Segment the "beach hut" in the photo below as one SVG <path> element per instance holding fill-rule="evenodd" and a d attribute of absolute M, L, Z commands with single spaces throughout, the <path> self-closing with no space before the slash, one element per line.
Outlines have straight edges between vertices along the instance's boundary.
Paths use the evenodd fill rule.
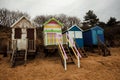
<path fill-rule="evenodd" d="M 31 52 L 35 52 L 36 48 L 36 29 L 28 19 L 24 16 L 22 17 L 11 26 L 12 30 L 12 36 L 11 34 L 12 38 L 12 50 L 16 45 L 17 50 L 26 50 L 26 48 L 28 52 L 31 51 Z"/>
<path fill-rule="evenodd" d="M 74 40 L 78 48 L 82 48 L 84 46 L 83 41 L 83 33 L 82 35 L 83 30 L 78 26 L 76 25 L 74 25 L 70 27 L 67 31 L 63 32 L 63 44 L 67 44 L 66 37 L 67 39 L 67 35 L 65 34 L 68 34 L 71 39 Z"/>
<path fill-rule="evenodd" d="M 98 45 L 98 39 L 104 43 L 104 30 L 99 26 L 95 26 L 89 29 L 85 30 L 84 29 L 83 35 L 84 41 L 84 45 L 88 46 L 97 45 Z"/>
<path fill-rule="evenodd" d="M 58 39 L 60 42 L 62 42 L 62 27 L 63 27 L 63 24 L 56 19 L 54 18 L 49 19 L 48 21 L 47 21 L 43 24 L 44 28 L 43 28 L 43 36 L 44 36 L 44 46 L 49 48 L 55 48 L 53 46 L 56 46 L 58 43 L 57 42 Z M 51 47 L 52 46 L 52 47 Z"/>

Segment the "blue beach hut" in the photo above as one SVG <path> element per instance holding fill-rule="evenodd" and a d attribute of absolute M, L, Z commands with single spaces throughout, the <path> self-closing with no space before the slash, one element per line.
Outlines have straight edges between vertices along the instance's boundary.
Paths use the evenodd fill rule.
<path fill-rule="evenodd" d="M 98 26 L 95 26 L 91 28 L 84 31 L 83 31 L 84 45 L 86 46 L 97 45 L 98 43 L 98 39 L 104 43 L 104 29 L 102 29 L 102 28 Z"/>
<path fill-rule="evenodd" d="M 83 43 L 83 36 L 82 32 L 83 30 L 79 27 L 76 25 L 71 26 L 68 30 L 67 30 L 63 32 L 63 44 L 67 44 L 66 39 L 67 35 L 65 34 L 68 34 L 69 35 L 71 39 L 75 41 L 78 48 L 82 48 L 84 46 Z"/>

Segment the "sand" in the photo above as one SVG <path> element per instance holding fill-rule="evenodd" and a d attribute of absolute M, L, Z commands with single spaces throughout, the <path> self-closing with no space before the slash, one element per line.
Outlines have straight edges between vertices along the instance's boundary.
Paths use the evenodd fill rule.
<path fill-rule="evenodd" d="M 89 53 L 89 54 L 88 58 L 82 58 L 81 61 L 81 66 L 79 69 L 76 64 L 71 64 L 67 65 L 67 71 L 65 71 L 61 63 L 61 61 L 59 57 L 54 57 L 56 56 L 45 58 L 44 58 L 39 55 L 33 60 L 30 60 L 28 61 L 26 66 L 22 65 L 19 65 L 14 68 L 10 68 L 9 59 L 9 57 L 5 58 L 2 57 L 2 55 L 0 55 L 0 80 L 120 80 L 120 48 L 111 48 L 110 51 L 111 49 L 112 56 L 103 57 L 103 56 L 94 53 Z"/>

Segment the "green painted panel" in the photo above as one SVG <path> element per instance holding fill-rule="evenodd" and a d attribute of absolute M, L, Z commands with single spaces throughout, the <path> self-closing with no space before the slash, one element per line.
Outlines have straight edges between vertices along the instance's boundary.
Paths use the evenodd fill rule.
<path fill-rule="evenodd" d="M 60 32 L 61 34 L 61 30 L 44 30 L 44 32 Z"/>

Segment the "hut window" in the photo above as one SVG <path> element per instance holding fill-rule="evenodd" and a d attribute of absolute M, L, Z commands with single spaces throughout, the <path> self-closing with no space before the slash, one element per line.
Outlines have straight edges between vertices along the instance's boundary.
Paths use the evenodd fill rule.
<path fill-rule="evenodd" d="M 21 32 L 22 34 L 21 28 L 15 28 L 15 39 L 20 39 L 21 37 Z"/>
<path fill-rule="evenodd" d="M 69 31 L 69 34 L 70 38 L 74 38 L 74 31 Z"/>
<path fill-rule="evenodd" d="M 82 32 L 78 31 L 75 31 L 75 38 L 82 38 Z"/>
<path fill-rule="evenodd" d="M 34 39 L 34 29 L 27 29 L 27 38 L 30 39 Z"/>

